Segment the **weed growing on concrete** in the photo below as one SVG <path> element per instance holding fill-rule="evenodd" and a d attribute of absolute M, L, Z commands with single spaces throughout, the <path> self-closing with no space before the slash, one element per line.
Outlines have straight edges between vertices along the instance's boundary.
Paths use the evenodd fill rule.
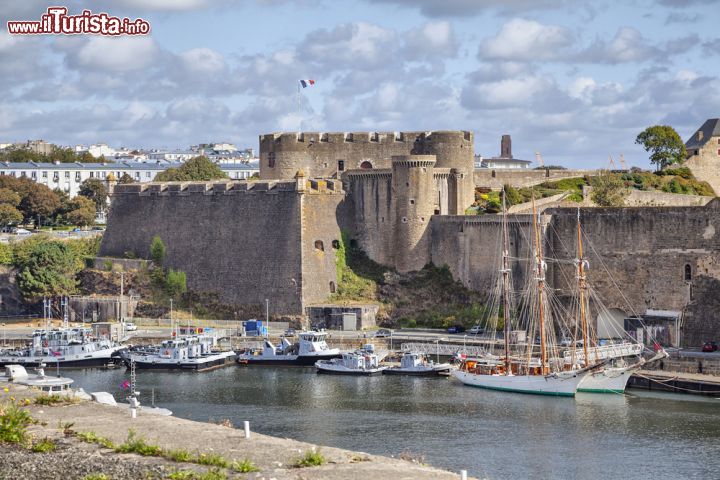
<path fill-rule="evenodd" d="M 76 404 L 80 402 L 80 399 L 70 396 L 54 394 L 50 395 L 41 395 L 35 398 L 34 404 L 39 405 L 47 406 Z"/>
<path fill-rule="evenodd" d="M 173 461 L 178 462 L 192 462 L 194 458 L 190 452 L 184 449 L 180 449 L 176 450 L 171 450 L 164 453 L 164 457 Z"/>
<path fill-rule="evenodd" d="M 27 439 L 27 427 L 34 422 L 29 412 L 21 408 L 12 401 L 10 403 L 0 404 L 0 443 L 24 443 Z"/>
<path fill-rule="evenodd" d="M 74 427 L 74 422 L 69 422 L 63 423 L 60 421 L 58 421 L 58 428 L 67 438 L 67 436 L 71 436 L 75 433 L 72 429 L 73 425 Z"/>
<path fill-rule="evenodd" d="M 233 471 L 241 473 L 246 473 L 257 472 L 261 470 L 256 466 L 248 459 L 245 459 L 241 461 L 237 460 L 233 461 L 230 467 Z"/>
<path fill-rule="evenodd" d="M 141 437 L 137 437 L 134 430 L 130 428 L 126 441 L 122 444 L 118 445 L 115 450 L 120 453 L 134 453 L 145 456 L 162 456 L 162 450 L 159 446 L 146 443 L 145 439 Z"/>
<path fill-rule="evenodd" d="M 327 462 L 326 460 L 319 450 L 308 450 L 304 456 L 297 460 L 295 466 L 299 468 L 306 467 L 320 466 Z"/>
<path fill-rule="evenodd" d="M 202 465 L 214 466 L 216 467 L 227 468 L 230 466 L 230 462 L 222 456 L 218 454 L 209 454 L 201 453 L 195 458 L 194 463 Z"/>
<path fill-rule="evenodd" d="M 46 438 L 40 440 L 32 445 L 31 450 L 32 452 L 41 453 L 45 453 L 52 452 L 56 450 L 56 445 L 53 440 L 46 437 Z"/>
<path fill-rule="evenodd" d="M 104 437 L 99 436 L 94 432 L 79 432 L 75 433 L 76 437 L 80 440 L 84 442 L 97 444 L 109 449 L 116 449 L 116 445 L 110 440 Z"/>
<path fill-rule="evenodd" d="M 81 480 L 110 480 L 110 479 L 107 475 L 100 473 L 98 474 L 90 474 L 82 478 L 84 479 Z"/>
<path fill-rule="evenodd" d="M 174 472 L 168 475 L 167 479 L 170 480 L 227 480 L 227 475 L 218 469 L 214 469 L 204 473 L 200 473 L 192 471 L 186 471 L 186 470 Z"/>

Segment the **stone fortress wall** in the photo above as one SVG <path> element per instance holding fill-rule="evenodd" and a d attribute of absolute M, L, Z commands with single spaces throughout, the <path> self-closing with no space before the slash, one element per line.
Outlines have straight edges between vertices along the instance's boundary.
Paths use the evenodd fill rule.
<path fill-rule="evenodd" d="M 271 314 L 303 315 L 308 305 L 326 302 L 337 287 L 335 250 L 344 232 L 373 259 L 402 272 L 420 269 L 427 263 L 449 266 L 455 278 L 476 291 L 489 292 L 498 269 L 499 216 L 462 216 L 473 200 L 474 187 L 472 133 L 461 132 L 324 134 L 320 133 L 273 134 L 260 136 L 261 181 L 124 185 L 116 187 L 100 255 L 121 256 L 128 251 L 147 259 L 152 236 L 161 235 L 168 248 L 167 266 L 187 271 L 189 289 L 218 292 L 227 303 L 260 305 L 269 298 Z M 608 270 L 600 269 L 599 260 L 591 257 L 590 277 L 610 308 L 623 308 L 610 277 L 615 279 L 636 312 L 643 313 L 646 308 L 685 311 L 687 343 L 720 336 L 712 305 L 720 282 L 720 242 L 714 231 L 720 226 L 720 208 L 717 199 L 704 206 L 606 209 L 582 209 L 584 229 Z M 572 259 L 576 208 L 545 210 L 542 217 L 548 250 Z M 519 186 L 587 173 L 578 171 L 544 170 L 496 174 L 485 179 Z M 511 248 L 515 257 L 528 256 L 530 215 L 511 216 Z M 550 283 L 562 288 L 564 280 L 575 276 L 552 264 L 549 273 Z M 514 282 L 519 288 L 528 276 L 524 266 L 518 265 Z"/>
<path fill-rule="evenodd" d="M 340 239 L 340 229 L 337 222 L 338 208 L 343 198 L 339 182 L 333 181 L 318 183 L 299 178 L 291 181 L 251 182 L 163 183 L 118 185 L 114 189 L 107 230 L 103 238 L 100 255 L 122 257 L 129 253 L 141 258 L 149 258 L 151 239 L 158 234 L 168 248 L 165 266 L 186 271 L 189 290 L 219 293 L 221 300 L 230 304 L 258 305 L 260 311 L 264 310 L 265 299 L 270 299 L 270 314 L 302 314 L 304 303 L 326 300 L 332 285 L 337 284 L 333 243 Z"/>

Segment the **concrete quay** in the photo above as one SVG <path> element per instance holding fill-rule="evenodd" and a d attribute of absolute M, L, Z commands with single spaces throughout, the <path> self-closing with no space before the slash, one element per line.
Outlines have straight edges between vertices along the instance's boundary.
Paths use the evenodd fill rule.
<path fill-rule="evenodd" d="M 714 396 L 720 396 L 720 377 L 713 375 L 682 372 L 651 370 L 640 370 L 631 376 L 628 382 L 628 388 L 655 391 L 701 395 Z"/>
<path fill-rule="evenodd" d="M 457 480 L 460 475 L 413 462 L 263 435 L 253 432 L 247 440 L 243 430 L 225 426 L 139 412 L 133 420 L 125 409 L 84 401 L 77 404 L 56 406 L 32 405 L 25 407 L 39 423 L 30 426 L 29 433 L 38 439 L 47 437 L 55 440 L 58 447 L 55 452 L 35 453 L 23 448 L 4 445 L 0 449 L 0 472 L 12 472 L 11 478 L 18 480 L 42 478 L 46 479 L 79 480 L 90 474 L 106 474 L 108 479 L 117 480 L 143 478 L 167 478 L 175 471 L 207 472 L 211 468 L 187 462 L 176 462 L 160 457 L 123 454 L 92 444 L 84 443 L 75 437 L 64 435 L 61 426 L 69 423 L 74 432 L 93 432 L 112 441 L 116 445 L 124 443 L 131 428 L 149 444 L 160 446 L 164 451 L 185 449 L 192 454 L 220 455 L 229 460 L 250 460 L 260 471 L 253 473 L 235 473 L 229 469 L 222 469 L 228 478 L 263 480 L 307 480 L 334 479 L 360 480 L 383 478 L 415 480 Z M 35 397 L 37 393 L 26 388 L 12 385 L 9 392 L 0 391 L 0 404 L 9 401 L 11 396 L 18 400 Z M 295 465 L 306 453 L 314 450 L 320 452 L 327 462 L 320 466 L 299 468 Z"/>

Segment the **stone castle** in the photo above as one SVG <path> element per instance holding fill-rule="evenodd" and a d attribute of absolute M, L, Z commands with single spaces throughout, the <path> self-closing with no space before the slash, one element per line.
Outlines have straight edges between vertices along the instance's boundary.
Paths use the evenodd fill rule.
<path fill-rule="evenodd" d="M 114 190 L 109 220 L 100 253 L 107 256 L 122 256 L 127 252 L 147 258 L 152 237 L 159 234 L 167 246 L 167 265 L 187 272 L 189 289 L 216 292 L 229 304 L 262 305 L 268 298 L 273 315 L 304 315 L 308 306 L 325 302 L 337 287 L 336 252 L 343 237 L 361 248 L 374 260 L 402 272 L 418 270 L 428 263 L 448 266 L 456 279 L 475 290 L 487 292 L 496 273 L 500 224 L 498 216 L 464 216 L 465 209 L 473 202 L 475 185 L 484 177 L 474 174 L 473 134 L 465 131 L 386 133 L 285 133 L 260 136 L 260 181 L 187 182 L 119 185 Z M 619 315 L 627 314 L 627 300 L 635 313 L 655 309 L 683 311 L 687 331 L 683 340 L 692 344 L 720 333 L 714 316 L 720 279 L 720 214 L 720 199 L 701 207 L 647 207 L 612 209 L 582 208 L 581 217 L 590 242 L 595 246 L 590 261 L 599 266 L 588 274 L 609 308 L 624 309 Z M 547 250 L 564 259 L 574 259 L 573 239 L 577 210 L 560 208 L 543 212 L 543 228 Z M 522 257 L 529 248 L 525 229 L 531 218 L 517 214 L 512 221 L 511 244 L 514 257 Z M 558 288 L 575 275 L 560 263 L 549 268 L 549 281 Z M 518 172 L 523 182 L 540 181 L 549 171 Z M 516 281 L 524 281 L 521 267 Z"/>

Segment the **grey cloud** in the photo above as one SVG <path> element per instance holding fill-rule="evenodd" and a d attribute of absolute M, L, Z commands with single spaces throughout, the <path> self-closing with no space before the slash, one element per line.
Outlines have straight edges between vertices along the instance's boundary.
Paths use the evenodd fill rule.
<path fill-rule="evenodd" d="M 711 55 L 715 56 L 720 54 L 720 37 L 715 39 L 709 40 L 702 43 L 703 53 L 708 56 Z"/>
<path fill-rule="evenodd" d="M 692 23 L 697 22 L 700 17 L 700 13 L 692 13 L 694 14 L 683 12 L 670 12 L 666 18 L 665 23 L 667 25 L 671 24 L 684 23 Z"/>
<path fill-rule="evenodd" d="M 577 4 L 577 2 L 570 2 L 562 0 L 446 0 L 442 1 L 434 0 L 415 0 L 411 2 L 404 0 L 366 0 L 372 3 L 393 5 L 400 7 L 417 8 L 423 15 L 436 18 L 441 17 L 462 17 L 479 15 L 488 12 L 498 12 L 506 14 L 522 11 L 536 10 L 555 9 Z"/>

